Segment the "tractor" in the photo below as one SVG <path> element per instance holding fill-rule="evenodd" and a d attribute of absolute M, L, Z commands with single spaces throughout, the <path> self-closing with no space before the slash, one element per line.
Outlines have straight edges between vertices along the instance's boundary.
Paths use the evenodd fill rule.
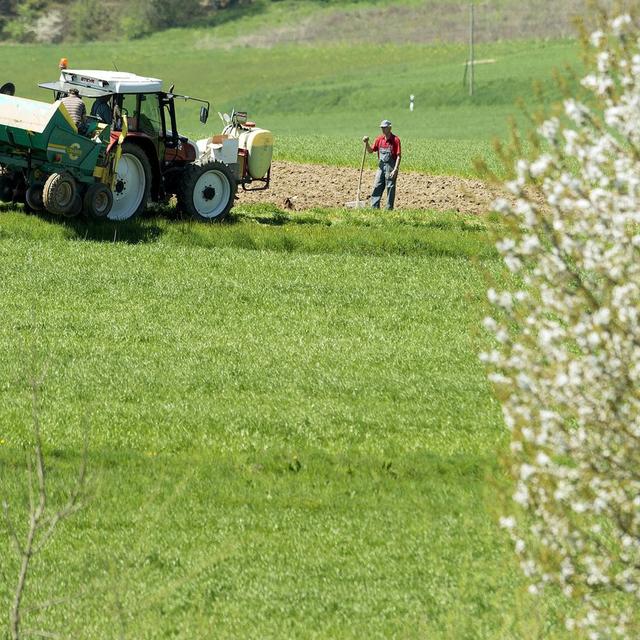
<path fill-rule="evenodd" d="M 200 104 L 200 123 L 207 124 L 210 106 L 208 101 L 174 93 L 173 86 L 164 92 L 161 80 L 118 71 L 70 70 L 63 59 L 58 81 L 38 85 L 55 93 L 53 105 L 0 94 L 0 200 L 24 200 L 31 209 L 43 208 L 53 213 L 75 215 L 81 211 L 115 221 L 129 220 L 140 214 L 149 201 L 164 201 L 175 194 L 178 208 L 186 214 L 206 221 L 219 221 L 225 218 L 234 204 L 238 185 L 247 190 L 268 189 L 270 182 L 273 134 L 247 121 L 245 113 L 224 114 L 222 133 L 193 142 L 177 132 L 175 100 L 195 101 Z M 61 99 L 75 88 L 85 103 L 93 102 L 85 130 L 80 132 L 69 117 Z M 40 113 L 37 130 L 28 121 L 32 110 Z"/>

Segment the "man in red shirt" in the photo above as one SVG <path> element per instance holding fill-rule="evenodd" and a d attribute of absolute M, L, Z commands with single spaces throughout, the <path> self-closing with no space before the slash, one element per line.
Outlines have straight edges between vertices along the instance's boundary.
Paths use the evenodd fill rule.
<path fill-rule="evenodd" d="M 375 139 L 373 146 L 369 145 L 369 136 L 362 137 L 368 153 L 378 152 L 378 167 L 371 196 L 371 207 L 379 209 L 382 195 L 385 188 L 387 192 L 387 209 L 392 210 L 394 205 L 396 181 L 401 158 L 401 148 L 400 139 L 391 132 L 392 123 L 385 119 L 381 123 L 382 134 Z"/>

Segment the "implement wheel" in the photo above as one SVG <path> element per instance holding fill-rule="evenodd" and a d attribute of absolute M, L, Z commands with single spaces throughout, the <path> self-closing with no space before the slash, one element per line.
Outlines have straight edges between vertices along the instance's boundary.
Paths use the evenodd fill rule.
<path fill-rule="evenodd" d="M 47 211 L 54 214 L 67 216 L 72 215 L 77 203 L 76 199 L 77 193 L 77 185 L 75 180 L 71 175 L 67 174 L 53 173 L 48 177 L 43 189 L 43 204 Z"/>
<path fill-rule="evenodd" d="M 178 204 L 188 214 L 193 217 L 209 221 L 222 221 L 233 206 L 237 185 L 231 169 L 221 162 L 214 161 L 204 164 L 193 164 L 187 167 L 184 172 L 178 188 Z"/>
<path fill-rule="evenodd" d="M 16 186 L 18 182 L 16 174 L 4 168 L 0 168 L 0 201 L 7 202 L 13 202 L 15 199 Z"/>
<path fill-rule="evenodd" d="M 44 209 L 43 192 L 43 184 L 33 184 L 25 191 L 25 201 L 32 211 L 41 211 Z"/>
<path fill-rule="evenodd" d="M 74 198 L 72 205 L 69 211 L 65 214 L 63 214 L 67 217 L 76 217 L 82 213 L 83 206 L 83 202 L 81 196 L 77 193 Z"/>
<path fill-rule="evenodd" d="M 113 196 L 111 191 L 107 186 L 102 183 L 96 183 L 89 186 L 85 194 L 83 203 L 85 212 L 91 216 L 97 218 L 103 218 L 107 217 L 111 210 L 113 203 Z"/>
<path fill-rule="evenodd" d="M 117 167 L 115 185 L 112 192 L 113 200 L 113 205 L 106 217 L 111 220 L 121 221 L 133 218 L 141 213 L 145 208 L 151 189 L 152 169 L 148 157 L 140 147 L 134 143 L 124 141 L 122 148 L 122 153 Z"/>

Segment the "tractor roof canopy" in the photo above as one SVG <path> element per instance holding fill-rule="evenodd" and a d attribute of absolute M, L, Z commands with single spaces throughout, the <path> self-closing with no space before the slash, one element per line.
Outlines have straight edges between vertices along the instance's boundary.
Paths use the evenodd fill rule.
<path fill-rule="evenodd" d="M 139 76 L 131 73 L 115 71 L 93 70 L 74 70 L 62 69 L 58 82 L 38 84 L 42 88 L 66 92 L 72 88 L 77 88 L 81 96 L 94 97 L 112 94 L 153 93 L 162 91 L 162 81 L 159 79 Z"/>

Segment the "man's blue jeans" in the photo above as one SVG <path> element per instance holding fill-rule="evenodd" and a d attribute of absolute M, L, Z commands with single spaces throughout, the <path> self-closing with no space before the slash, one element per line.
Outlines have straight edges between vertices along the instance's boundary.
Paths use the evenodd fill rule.
<path fill-rule="evenodd" d="M 383 192 L 386 187 L 387 199 L 386 209 L 391 210 L 394 208 L 396 180 L 389 177 L 394 168 L 390 165 L 382 162 L 377 171 L 374 182 L 373 190 L 371 196 L 371 207 L 379 209 Z"/>

